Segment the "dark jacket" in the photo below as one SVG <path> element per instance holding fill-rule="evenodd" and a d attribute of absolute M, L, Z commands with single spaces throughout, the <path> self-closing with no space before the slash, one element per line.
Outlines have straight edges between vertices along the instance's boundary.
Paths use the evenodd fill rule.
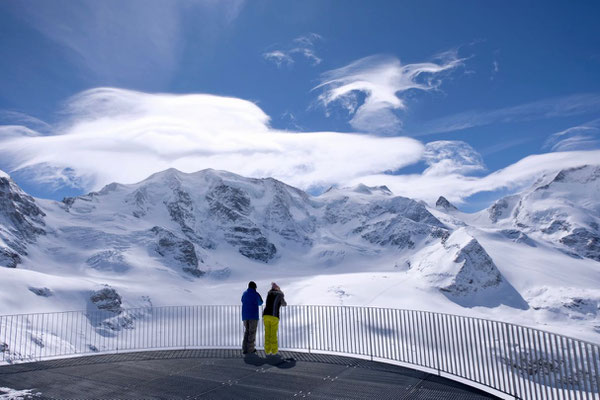
<path fill-rule="evenodd" d="M 258 307 L 263 304 L 263 300 L 259 293 L 253 288 L 248 288 L 243 294 L 241 299 L 242 303 L 242 320 L 259 320 L 259 311 Z"/>
<path fill-rule="evenodd" d="M 276 290 L 270 290 L 267 295 L 266 304 L 263 312 L 263 316 L 268 315 L 273 316 L 279 318 L 279 311 L 281 306 L 287 306 L 284 296 L 283 292 Z"/>

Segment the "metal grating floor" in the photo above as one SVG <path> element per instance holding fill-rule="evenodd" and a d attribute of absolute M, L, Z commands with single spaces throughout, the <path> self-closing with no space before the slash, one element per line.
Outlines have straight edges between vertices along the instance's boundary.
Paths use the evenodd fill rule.
<path fill-rule="evenodd" d="M 0 386 L 18 390 L 32 389 L 36 399 L 292 399 L 324 399 L 487 399 L 496 398 L 488 394 L 453 381 L 422 372 L 392 365 L 338 356 L 285 352 L 281 352 L 281 357 L 266 356 L 262 352 L 244 357 L 238 350 L 182 350 L 178 351 L 158 351 L 85 357 L 12 365 L 0 367 Z"/>

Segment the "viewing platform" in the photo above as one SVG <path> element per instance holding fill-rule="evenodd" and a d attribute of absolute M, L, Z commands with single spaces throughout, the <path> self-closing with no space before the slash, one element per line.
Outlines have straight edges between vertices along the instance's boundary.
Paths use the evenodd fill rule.
<path fill-rule="evenodd" d="M 0 387 L 8 387 L 15 390 L 28 390 L 37 399 L 242 399 L 286 399 L 299 398 L 331 400 L 336 399 L 459 399 L 479 400 L 496 398 L 491 395 L 465 385 L 431 374 L 389 364 L 333 355 L 310 354 L 284 351 L 278 356 L 267 356 L 261 351 L 244 357 L 239 350 L 179 350 L 127 353 L 81 357 L 12 365 L 0 367 Z"/>
<path fill-rule="evenodd" d="M 281 357 L 266 357 L 263 352 L 264 336 L 262 324 L 257 325 L 257 355 L 241 356 L 242 333 L 241 306 L 185 306 L 95 310 L 36 314 L 0 315 L 0 388 L 31 391 L 30 395 L 40 394 L 40 398 L 238 398 L 397 399 L 478 399 L 483 398 L 597 400 L 600 393 L 600 345 L 533 328 L 499 321 L 424 311 L 348 306 L 290 306 L 282 308 L 278 337 Z"/>

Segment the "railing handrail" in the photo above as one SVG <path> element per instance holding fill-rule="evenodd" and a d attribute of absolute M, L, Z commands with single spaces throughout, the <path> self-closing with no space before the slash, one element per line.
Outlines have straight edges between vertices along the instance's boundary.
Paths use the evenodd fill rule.
<path fill-rule="evenodd" d="M 503 321 L 432 311 L 346 305 L 290 305 L 282 310 L 279 335 L 282 349 L 315 352 L 329 352 L 410 365 L 427 370 L 434 370 L 451 378 L 485 386 L 488 390 L 520 398 L 588 399 L 600 396 L 600 344 L 536 328 Z M 230 305 L 208 305 L 146 306 L 109 310 L 103 309 L 0 315 L 0 363 L 18 361 L 25 362 L 57 357 L 153 349 L 239 348 L 242 335 L 241 304 Z M 262 324 L 259 324 L 258 347 L 262 344 Z"/>
<path fill-rule="evenodd" d="M 333 305 L 311 304 L 288 304 L 288 306 L 295 307 L 329 307 L 344 308 L 392 310 L 410 312 L 417 312 L 464 318 L 481 321 L 499 323 L 509 325 L 515 327 L 525 328 L 535 330 L 539 332 L 553 335 L 572 340 L 576 340 L 580 342 L 595 346 L 600 346 L 600 342 L 593 342 L 589 340 L 570 336 L 560 333 L 528 325 L 523 325 L 512 322 L 466 315 L 425 310 L 385 307 L 350 305 Z M 122 312 L 149 309 L 164 309 L 182 307 L 241 307 L 241 304 L 194 304 L 192 305 L 167 305 L 157 306 L 135 307 L 121 309 Z M 0 314 L 0 318 L 5 317 L 29 316 L 36 315 L 61 314 L 70 313 L 76 313 L 89 314 L 88 310 L 78 310 L 56 311 L 13 314 Z M 110 312 L 103 310 L 95 310 L 91 312 Z"/>

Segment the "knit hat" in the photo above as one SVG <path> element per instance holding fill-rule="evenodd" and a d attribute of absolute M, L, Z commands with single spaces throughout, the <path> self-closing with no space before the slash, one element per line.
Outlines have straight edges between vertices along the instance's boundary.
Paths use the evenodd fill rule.
<path fill-rule="evenodd" d="M 271 283 L 272 287 L 272 290 L 275 290 L 280 291 L 281 290 L 279 286 L 274 282 Z"/>

